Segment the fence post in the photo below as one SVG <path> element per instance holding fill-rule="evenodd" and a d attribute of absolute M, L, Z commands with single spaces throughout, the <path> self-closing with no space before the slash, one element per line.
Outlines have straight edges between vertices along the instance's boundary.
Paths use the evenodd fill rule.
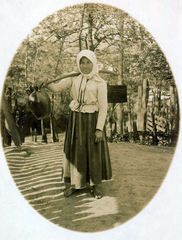
<path fill-rule="evenodd" d="M 148 79 L 144 79 L 143 82 L 143 86 L 138 86 L 138 106 L 137 123 L 137 130 L 142 133 L 143 136 L 140 136 L 140 140 L 142 137 L 142 141 L 143 143 L 143 138 L 145 134 L 146 130 L 147 112 L 147 107 L 149 92 L 149 86 Z"/>
<path fill-rule="evenodd" d="M 170 128 L 171 136 L 171 144 L 174 145 L 175 145 L 177 140 L 179 128 L 179 106 L 178 99 L 177 88 L 176 90 L 175 85 L 171 85 L 173 86 L 170 86 L 170 118 L 171 130 Z"/>
<path fill-rule="evenodd" d="M 138 107 L 137 122 L 137 127 L 138 131 L 142 131 L 143 130 L 142 113 L 142 86 L 138 86 Z"/>

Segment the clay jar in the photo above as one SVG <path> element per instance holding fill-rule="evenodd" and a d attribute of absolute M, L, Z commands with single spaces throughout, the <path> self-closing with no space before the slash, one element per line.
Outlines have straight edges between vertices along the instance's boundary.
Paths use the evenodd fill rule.
<path fill-rule="evenodd" d="M 28 100 L 28 105 L 30 109 L 33 114 L 38 120 L 44 118 L 49 117 L 51 110 L 51 101 L 49 96 L 45 90 L 44 88 L 39 88 L 41 89 L 36 89 L 29 95 Z"/>

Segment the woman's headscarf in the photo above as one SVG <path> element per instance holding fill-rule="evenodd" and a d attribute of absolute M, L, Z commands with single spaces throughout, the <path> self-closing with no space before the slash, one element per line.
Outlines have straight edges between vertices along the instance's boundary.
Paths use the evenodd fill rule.
<path fill-rule="evenodd" d="M 82 82 L 80 88 L 81 91 L 85 91 L 83 90 L 85 89 L 87 80 L 91 79 L 91 78 L 97 81 L 100 81 L 101 78 L 100 78 L 98 69 L 97 60 L 96 56 L 94 52 L 89 50 L 82 50 L 82 51 L 78 53 L 77 58 L 77 66 L 81 74 L 82 78 Z M 93 69 L 92 69 L 91 73 L 87 74 L 82 73 L 80 69 L 80 61 L 82 57 L 85 57 L 91 61 L 93 65 Z"/>
<path fill-rule="evenodd" d="M 82 51 L 78 53 L 77 58 L 77 66 L 82 76 L 87 77 L 87 79 L 89 79 L 93 77 L 94 75 L 98 74 L 98 69 L 97 60 L 96 56 L 94 52 L 89 50 L 82 50 Z M 91 73 L 87 74 L 82 73 L 80 69 L 80 61 L 82 57 L 85 57 L 91 61 L 93 65 L 93 69 L 92 69 Z"/>
<path fill-rule="evenodd" d="M 84 102 L 84 98 L 87 81 L 90 79 L 97 81 L 102 81 L 101 77 L 99 75 L 97 60 L 96 56 L 94 52 L 89 50 L 83 50 L 77 54 L 77 66 L 80 73 L 80 74 L 77 78 L 80 83 L 76 97 L 77 101 L 73 100 L 70 105 L 70 107 L 73 111 L 76 110 L 81 110 L 82 106 Z M 81 72 L 80 65 L 80 61 L 82 57 L 85 57 L 92 62 L 93 66 L 93 67 L 92 71 L 88 74 L 85 74 Z"/>

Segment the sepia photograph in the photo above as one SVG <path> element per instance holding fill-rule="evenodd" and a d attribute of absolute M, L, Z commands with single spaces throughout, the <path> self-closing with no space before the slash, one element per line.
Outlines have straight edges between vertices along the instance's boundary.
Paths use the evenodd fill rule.
<path fill-rule="evenodd" d="M 181 18 L 182 4 L 177 0 L 158 3 L 149 0 L 148 4 L 141 0 L 136 1 L 134 5 L 125 2 L 109 1 L 70 1 L 66 4 L 48 0 L 37 3 L 33 1 L 2 2 L 2 38 L 2 66 L 0 111 L 1 159 L 2 159 L 0 191 L 2 198 L 0 202 L 1 213 L 0 218 L 2 229 L 0 235 L 2 239 L 82 239 L 111 239 L 114 235 L 116 239 L 163 239 L 179 239 L 182 233 L 180 227 L 182 208 L 180 203 L 182 199 L 181 186 L 181 160 L 180 107 L 182 86 L 180 62 Z"/>

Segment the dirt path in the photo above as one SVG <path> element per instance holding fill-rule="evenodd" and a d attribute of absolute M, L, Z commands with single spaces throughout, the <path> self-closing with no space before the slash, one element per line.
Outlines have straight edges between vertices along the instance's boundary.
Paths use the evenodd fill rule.
<path fill-rule="evenodd" d="M 68 198 L 64 198 L 64 185 L 61 180 L 62 172 L 62 157 L 63 143 L 28 145 L 29 155 L 25 152 L 9 151 L 6 150 L 6 157 L 13 177 L 19 189 L 26 199 L 32 206 L 36 210 L 44 217 L 61 227 L 75 231 L 84 232 L 95 232 L 107 230 L 122 224 L 130 219 L 140 212 L 149 202 L 155 195 L 162 183 L 166 175 L 172 160 L 175 148 L 170 147 L 166 147 L 146 146 L 123 142 L 118 143 L 110 143 L 109 146 L 112 164 L 113 176 L 112 181 L 104 182 L 100 186 L 103 192 L 103 198 L 98 200 L 94 199 L 89 189 L 80 190 Z M 12 161 L 15 159 L 16 163 Z"/>

